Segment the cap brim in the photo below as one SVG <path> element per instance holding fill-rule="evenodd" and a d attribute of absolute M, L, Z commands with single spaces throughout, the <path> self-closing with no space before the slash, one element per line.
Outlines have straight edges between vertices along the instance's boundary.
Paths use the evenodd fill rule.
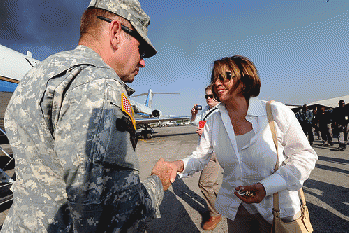
<path fill-rule="evenodd" d="M 150 41 L 148 37 L 143 38 L 145 37 L 141 35 L 140 35 L 143 40 L 144 41 L 141 41 L 142 46 L 145 46 L 145 53 L 144 58 L 149 58 L 155 55 L 156 55 L 157 51 L 154 47 Z"/>
<path fill-rule="evenodd" d="M 155 48 L 150 44 L 146 43 L 145 55 L 144 58 L 149 58 L 155 55 L 156 55 L 157 52 Z"/>
<path fill-rule="evenodd" d="M 136 25 L 134 25 L 131 21 L 131 23 L 140 36 L 143 40 L 141 43 L 145 46 L 145 53 L 144 58 L 149 58 L 153 56 L 157 53 L 157 51 L 152 44 L 150 40 L 147 36 L 146 33 L 139 33 L 143 31 L 141 30 L 139 30 Z"/>

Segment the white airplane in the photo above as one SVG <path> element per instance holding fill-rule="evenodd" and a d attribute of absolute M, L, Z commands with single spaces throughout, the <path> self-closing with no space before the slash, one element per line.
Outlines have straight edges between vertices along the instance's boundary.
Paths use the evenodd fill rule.
<path fill-rule="evenodd" d="M 147 95 L 147 97 L 144 105 L 135 101 L 131 99 L 130 101 L 133 108 L 136 114 L 140 117 L 160 117 L 162 116 L 162 112 L 160 110 L 154 109 L 152 108 L 153 96 L 156 94 L 166 94 L 179 95 L 179 93 L 154 93 L 151 88 L 150 90 L 149 88 L 148 93 L 144 93 L 132 96 L 130 97 L 132 98 Z"/>
<path fill-rule="evenodd" d="M 7 47 L 0 45 L 0 91 L 5 92 L 13 92 L 17 86 L 18 83 L 27 72 L 33 67 L 39 63 L 39 61 L 33 58 L 32 59 L 32 54 L 29 50 L 26 55 L 13 50 Z"/>
<path fill-rule="evenodd" d="M 153 130 L 150 126 L 151 123 L 156 123 L 161 124 L 161 122 L 171 122 L 180 120 L 183 121 L 187 121 L 191 118 L 188 116 L 163 116 L 161 111 L 157 109 L 153 109 L 152 106 L 153 98 L 154 94 L 180 94 L 178 93 L 155 93 L 149 88 L 148 93 L 144 93 L 130 97 L 132 98 L 140 96 L 147 95 L 146 101 L 144 105 L 131 99 L 130 101 L 135 113 L 135 117 L 136 123 L 138 129 L 142 129 L 140 135 L 144 138 L 152 138 Z"/>

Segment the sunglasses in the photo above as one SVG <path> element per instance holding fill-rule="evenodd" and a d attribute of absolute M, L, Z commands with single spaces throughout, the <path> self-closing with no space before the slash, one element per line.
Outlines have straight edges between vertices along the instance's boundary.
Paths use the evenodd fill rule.
<path fill-rule="evenodd" d="M 224 82 L 226 80 L 230 81 L 232 79 L 232 75 L 231 72 L 225 72 L 225 74 L 221 75 L 223 74 L 219 74 L 217 78 L 216 77 L 215 82 L 217 79 L 222 82 Z"/>
<path fill-rule="evenodd" d="M 214 99 L 214 97 L 211 93 L 211 95 L 205 95 L 205 99 L 212 98 L 210 99 Z"/>
<path fill-rule="evenodd" d="M 131 29 L 127 27 L 122 24 L 121 25 L 121 29 L 128 34 L 138 40 L 140 44 L 139 47 L 140 59 L 142 60 L 145 56 L 145 50 L 143 46 L 141 46 L 143 39 L 136 30 L 131 30 Z M 101 16 L 97 16 L 97 18 L 107 22 L 110 23 L 114 20 Z"/>

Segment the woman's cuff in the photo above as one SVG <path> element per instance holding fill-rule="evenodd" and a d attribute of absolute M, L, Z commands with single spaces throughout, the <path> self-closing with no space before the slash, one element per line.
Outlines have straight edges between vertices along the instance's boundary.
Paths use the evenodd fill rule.
<path fill-rule="evenodd" d="M 186 172 L 187 165 L 189 160 L 188 158 L 184 158 L 183 160 L 182 158 L 183 164 L 183 168 L 184 168 L 182 172 L 178 172 L 177 174 L 178 174 L 180 178 L 184 178 L 189 176 L 189 174 L 190 173 Z"/>
<path fill-rule="evenodd" d="M 284 190 L 287 188 L 286 183 L 286 182 L 279 174 L 275 173 L 259 182 L 260 183 L 263 185 L 267 196 Z"/>

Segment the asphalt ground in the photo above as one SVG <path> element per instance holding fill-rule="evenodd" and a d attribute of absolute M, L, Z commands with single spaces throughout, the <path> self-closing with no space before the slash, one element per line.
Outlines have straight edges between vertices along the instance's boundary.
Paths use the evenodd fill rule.
<path fill-rule="evenodd" d="M 313 147 L 318 154 L 319 159 L 314 170 L 311 174 L 309 179 L 305 183 L 303 189 L 305 193 L 311 221 L 315 232 L 349 232 L 349 148 L 345 151 L 336 151 L 337 143 L 330 147 L 323 147 L 320 140 L 315 140 Z M 160 207 L 161 217 L 150 222 L 147 229 L 147 233 L 161 233 L 165 232 L 180 233 L 215 232 L 219 233 L 227 231 L 227 224 L 224 218 L 213 231 L 205 231 L 201 229 L 203 218 L 206 218 L 207 206 L 197 185 L 200 173 L 196 173 L 193 177 L 182 179 L 177 179 L 165 194 L 164 199 Z M 196 128 L 193 126 L 179 126 L 175 127 L 154 128 L 155 132 L 153 138 L 144 140 L 140 139 L 137 146 L 137 151 L 141 167 L 140 174 L 141 179 L 145 179 L 150 173 L 157 160 L 162 157 L 166 160 L 177 160 L 189 155 L 196 147 L 198 138 L 195 132 Z M 2 219 L 0 214 L 0 225 L 2 224 L 3 218 L 7 210 L 1 209 Z"/>

